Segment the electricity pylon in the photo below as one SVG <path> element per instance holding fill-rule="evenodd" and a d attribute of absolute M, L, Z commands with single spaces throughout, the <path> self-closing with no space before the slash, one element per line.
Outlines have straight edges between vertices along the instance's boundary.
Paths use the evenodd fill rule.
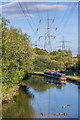
<path fill-rule="evenodd" d="M 45 19 L 40 19 L 40 23 L 42 21 L 46 21 L 45 28 L 41 28 L 41 29 L 45 29 L 45 35 L 41 36 L 39 36 L 39 40 L 42 36 L 43 37 L 45 38 L 44 43 L 44 50 L 48 44 L 49 46 L 49 52 L 53 51 L 52 50 L 51 41 L 51 37 L 55 37 L 54 38 L 57 36 L 53 35 L 55 36 L 51 35 L 50 34 L 50 29 L 54 29 L 57 30 L 57 27 L 50 27 L 50 21 L 54 22 L 54 19 L 50 19 L 48 15 L 48 11 L 47 14 L 47 18 Z M 38 29 L 37 28 L 37 30 L 38 30 Z"/>
<path fill-rule="evenodd" d="M 65 45 L 66 42 L 70 42 L 71 41 L 66 41 L 65 42 L 64 37 L 63 35 L 63 40 L 61 41 L 57 41 L 62 43 L 62 46 L 56 46 L 59 47 L 57 48 L 62 47 L 62 50 L 65 50 L 66 47 L 70 47 Z"/>

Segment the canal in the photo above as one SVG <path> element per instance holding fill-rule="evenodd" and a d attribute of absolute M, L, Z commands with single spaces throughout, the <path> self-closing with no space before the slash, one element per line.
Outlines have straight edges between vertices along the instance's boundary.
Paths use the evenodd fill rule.
<path fill-rule="evenodd" d="M 36 76 L 32 75 L 28 80 L 24 80 L 24 86 L 21 85 L 18 93 L 20 93 L 12 98 L 14 99 L 12 100 L 8 103 L 7 104 L 3 104 L 3 118 L 78 118 L 78 86 L 74 84 L 68 82 L 65 84 L 59 84 L 51 83 L 44 81 L 44 77 L 38 76 Z M 49 77 L 48 80 L 50 80 Z"/>

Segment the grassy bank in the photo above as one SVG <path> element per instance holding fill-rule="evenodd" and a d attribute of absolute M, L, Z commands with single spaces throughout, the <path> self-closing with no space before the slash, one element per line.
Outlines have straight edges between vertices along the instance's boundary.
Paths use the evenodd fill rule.
<path fill-rule="evenodd" d="M 5 101 L 9 102 L 9 99 L 10 101 L 13 97 L 14 96 L 18 94 L 19 87 L 20 85 L 24 85 L 24 83 L 22 82 L 18 84 L 15 84 L 12 88 L 8 88 L 8 87 L 9 86 L 5 85 L 6 86 L 2 85 L 2 101 L 5 102 Z"/>
<path fill-rule="evenodd" d="M 44 74 L 44 71 L 39 71 L 41 72 L 36 71 L 33 73 L 40 74 Z"/>
<path fill-rule="evenodd" d="M 75 78 L 71 76 L 66 76 L 67 79 L 76 80 L 76 81 L 80 81 L 80 78 L 76 77 Z"/>
<path fill-rule="evenodd" d="M 19 88 L 19 87 L 18 83 L 16 86 L 15 84 L 12 88 L 8 88 L 8 86 L 2 86 L 2 101 L 5 102 L 3 101 L 7 101 L 11 100 L 14 95 L 16 95 Z"/>
<path fill-rule="evenodd" d="M 67 76 L 67 81 L 72 83 L 78 85 L 79 88 L 80 86 L 80 78 L 69 76 Z"/>

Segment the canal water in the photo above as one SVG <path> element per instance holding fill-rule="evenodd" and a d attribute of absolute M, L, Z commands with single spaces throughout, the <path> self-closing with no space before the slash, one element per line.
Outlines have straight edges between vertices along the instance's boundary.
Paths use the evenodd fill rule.
<path fill-rule="evenodd" d="M 65 84 L 52 83 L 44 81 L 44 77 L 38 76 L 32 76 L 28 78 L 30 79 L 24 81 L 25 86 L 20 86 L 19 93 L 18 95 L 14 96 L 12 101 L 9 101 L 11 102 L 7 104 L 3 104 L 3 118 L 78 118 L 78 86 L 74 84 L 68 82 Z M 47 79 L 50 81 L 50 80 L 48 77 Z M 69 105 L 69 106 L 66 105 L 70 104 Z M 63 114 L 60 114 L 61 113 Z"/>

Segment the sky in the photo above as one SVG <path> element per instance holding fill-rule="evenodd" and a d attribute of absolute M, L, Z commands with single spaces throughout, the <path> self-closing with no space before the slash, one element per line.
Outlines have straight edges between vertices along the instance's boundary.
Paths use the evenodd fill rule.
<path fill-rule="evenodd" d="M 34 1 L 32 2 L 29 0 L 27 0 L 31 2 L 22 2 L 22 0 L 15 0 L 17 1 L 11 0 L 3 0 L 2 5 L 0 6 L 2 9 L 2 16 L 10 20 L 10 25 L 9 23 L 8 27 L 12 26 L 15 28 L 20 29 L 24 32 L 22 33 L 26 33 L 31 36 L 31 42 L 33 45 L 33 47 L 37 47 L 36 46 L 42 49 L 44 48 L 44 44 L 45 45 L 46 50 L 50 51 L 48 52 L 60 49 L 62 49 L 62 42 L 64 38 L 65 44 L 65 49 L 71 49 L 73 56 L 76 56 L 78 53 L 78 3 L 76 2 L 38 2 Z M 50 42 L 47 36 L 46 41 L 45 43 L 45 34 L 48 35 L 47 22 L 47 17 L 49 17 L 49 25 L 50 29 L 49 30 L 51 36 L 56 36 L 55 38 L 53 37 L 50 38 Z M 40 39 L 39 40 L 39 36 L 42 36 L 44 37 L 40 37 Z M 53 28 L 57 28 L 57 30 L 55 29 Z M 50 43 L 51 41 L 51 45 L 50 47 Z"/>

